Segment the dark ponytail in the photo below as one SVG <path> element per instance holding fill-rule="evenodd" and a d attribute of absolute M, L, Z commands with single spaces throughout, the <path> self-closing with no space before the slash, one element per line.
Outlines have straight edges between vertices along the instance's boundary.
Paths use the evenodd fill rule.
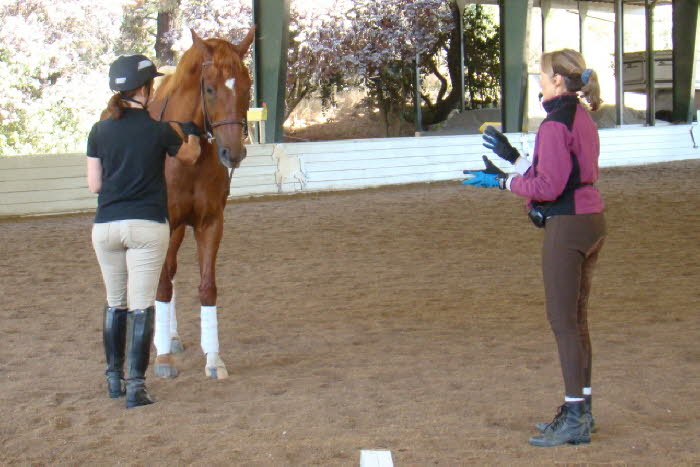
<path fill-rule="evenodd" d="M 133 99 L 138 92 L 140 88 L 146 86 L 149 92 L 149 97 L 152 92 L 153 80 L 153 78 L 144 84 L 144 85 L 132 90 L 116 92 L 109 100 L 106 108 L 102 114 L 102 118 L 110 118 L 116 120 L 121 118 L 124 110 L 128 105 L 125 100 Z"/>
<path fill-rule="evenodd" d="M 120 93 L 115 93 L 109 100 L 107 105 L 107 109 L 103 112 L 103 117 L 110 118 L 116 120 L 120 119 L 122 115 L 123 110 L 126 106 L 125 102 L 121 98 Z"/>

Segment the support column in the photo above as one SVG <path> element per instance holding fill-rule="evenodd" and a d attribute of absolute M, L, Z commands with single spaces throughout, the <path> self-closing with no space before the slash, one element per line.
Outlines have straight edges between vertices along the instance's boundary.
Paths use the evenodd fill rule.
<path fill-rule="evenodd" d="M 624 81 L 623 77 L 624 67 L 623 57 L 624 51 L 624 9 L 623 0 L 615 0 L 614 8 L 615 14 L 615 57 L 614 61 L 615 65 L 615 85 L 616 107 L 616 123 L 619 127 L 624 124 L 623 118 L 624 106 Z"/>
<path fill-rule="evenodd" d="M 532 6 L 532 0 L 509 0 L 500 2 L 501 62 L 501 117 L 502 128 L 504 132 L 513 132 L 524 131 L 527 118 L 527 66 L 528 34 L 529 17 Z"/>
<path fill-rule="evenodd" d="M 460 11 L 459 31 L 460 35 L 460 101 L 460 108 L 461 112 L 465 112 L 465 65 L 464 34 L 464 10 L 463 7 Z"/>
<path fill-rule="evenodd" d="M 422 85 L 420 71 L 420 53 L 416 53 L 414 66 L 415 72 L 415 83 L 414 81 L 415 89 L 414 98 L 415 120 L 415 129 L 416 133 L 423 132 L 422 117 L 422 110 L 421 103 L 422 105 L 421 91 Z"/>
<path fill-rule="evenodd" d="M 264 101 L 268 109 L 268 115 L 265 127 L 265 142 L 270 143 L 283 142 L 283 125 L 285 117 L 285 100 L 289 18 L 290 0 L 252 0 L 253 6 L 253 20 L 256 27 L 254 57 L 254 99 L 256 107 L 261 107 Z"/>
<path fill-rule="evenodd" d="M 464 33 L 464 13 L 467 0 L 456 0 L 456 4 L 459 12 L 459 26 L 460 48 L 460 68 L 461 72 L 460 77 L 460 109 L 463 113 L 466 108 L 466 100 L 465 67 Z"/>
<path fill-rule="evenodd" d="M 673 119 L 679 121 L 692 122 L 694 110 L 694 94 L 695 48 L 698 13 L 698 0 L 673 0 L 673 27 L 672 31 L 673 47 Z"/>
<path fill-rule="evenodd" d="M 588 2 L 584 2 L 577 0 L 578 7 L 579 27 L 579 51 L 585 58 L 584 44 L 585 46 L 585 26 L 589 8 Z"/>
<path fill-rule="evenodd" d="M 551 9 L 551 0 L 541 0 L 540 4 L 541 14 L 541 30 L 542 42 L 541 49 L 543 53 L 546 52 L 546 24 L 547 24 Z"/>
<path fill-rule="evenodd" d="M 656 0 L 645 0 L 646 37 L 646 78 L 647 108 L 646 121 L 648 126 L 655 126 L 655 99 L 656 95 L 655 76 L 655 57 L 653 35 L 654 37 L 653 16 L 654 8 L 656 4 Z"/>

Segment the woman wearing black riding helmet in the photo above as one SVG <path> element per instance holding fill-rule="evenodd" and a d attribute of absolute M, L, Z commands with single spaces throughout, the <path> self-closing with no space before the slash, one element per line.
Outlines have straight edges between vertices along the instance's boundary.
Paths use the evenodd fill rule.
<path fill-rule="evenodd" d="M 115 92 L 102 115 L 102 120 L 93 125 L 87 144 L 87 179 L 90 192 L 99 193 L 97 210 L 92 231 L 92 241 L 105 283 L 107 298 L 104 314 L 103 340 L 107 364 L 106 377 L 109 397 L 116 398 L 126 394 L 126 408 L 154 403 L 145 388 L 145 373 L 148 366 L 154 328 L 154 304 L 156 289 L 169 242 L 169 230 L 164 167 L 166 154 L 188 165 L 194 165 L 201 154 L 197 127 L 191 121 L 180 125 L 182 134 L 187 134 L 185 143 L 175 127 L 168 123 L 153 120 L 146 110 L 153 87 L 153 79 L 161 75 L 151 61 L 143 55 L 120 56 L 109 68 L 109 87 Z M 126 382 L 124 376 L 125 348 L 129 349 Z"/>

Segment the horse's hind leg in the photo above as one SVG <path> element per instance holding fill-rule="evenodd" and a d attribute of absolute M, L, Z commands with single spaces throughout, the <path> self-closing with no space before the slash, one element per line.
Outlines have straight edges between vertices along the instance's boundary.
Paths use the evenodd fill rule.
<path fill-rule="evenodd" d="M 154 368 L 154 375 L 165 378 L 173 378 L 177 376 L 178 372 L 170 353 L 182 352 L 183 348 L 177 333 L 177 325 L 175 309 L 175 293 L 173 283 L 177 268 L 177 253 L 184 237 L 185 226 L 181 225 L 172 231 L 168 250 L 161 274 L 156 297 L 156 320 L 154 342 L 157 353 Z"/>
<path fill-rule="evenodd" d="M 206 355 L 207 361 L 205 368 L 205 374 L 212 379 L 223 379 L 229 377 L 225 364 L 219 356 L 218 328 L 216 303 L 217 299 L 217 291 L 215 275 L 216 258 L 223 231 L 223 213 L 207 226 L 195 227 L 195 237 L 197 245 L 198 258 L 200 267 L 200 282 L 199 291 L 201 306 L 201 348 Z"/>

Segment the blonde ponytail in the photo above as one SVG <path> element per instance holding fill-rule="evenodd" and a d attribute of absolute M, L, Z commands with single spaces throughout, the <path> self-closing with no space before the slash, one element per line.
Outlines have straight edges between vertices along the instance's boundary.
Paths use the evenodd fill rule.
<path fill-rule="evenodd" d="M 599 108 L 602 103 L 602 100 L 600 96 L 600 88 L 598 79 L 597 74 L 594 70 L 590 70 L 590 74 L 586 82 L 580 91 L 585 98 L 589 104 L 591 110 L 595 111 Z"/>
<path fill-rule="evenodd" d="M 600 106 L 602 102 L 597 74 L 594 70 L 587 69 L 583 56 L 578 52 L 572 49 L 564 49 L 545 53 L 541 56 L 541 67 L 543 72 L 551 77 L 557 74 L 561 75 L 564 79 L 567 91 L 580 93 L 586 100 L 593 111 L 597 110 Z"/>

